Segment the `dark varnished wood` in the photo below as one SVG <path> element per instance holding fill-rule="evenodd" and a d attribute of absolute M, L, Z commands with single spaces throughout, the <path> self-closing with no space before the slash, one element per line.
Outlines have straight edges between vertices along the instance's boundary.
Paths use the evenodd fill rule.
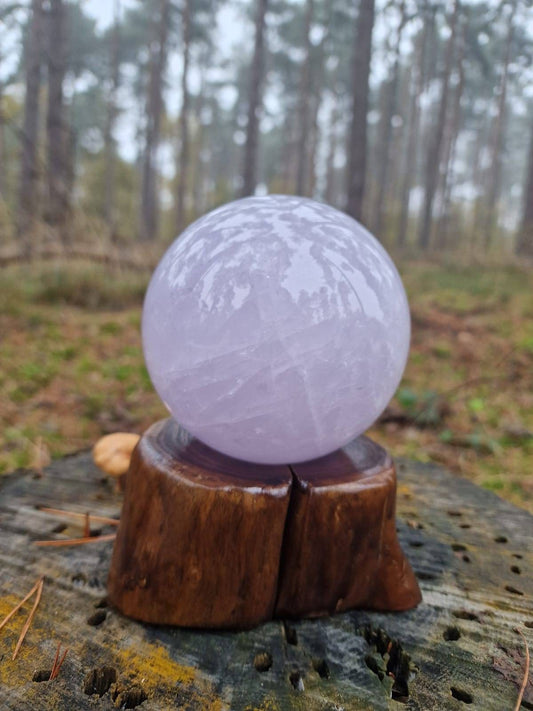
<path fill-rule="evenodd" d="M 256 465 L 229 458 L 203 445 L 170 419 L 156 424 L 144 435 L 134 453 L 126 485 L 124 506 L 112 561 L 108 587 L 111 602 L 125 614 L 144 621 L 194 627 L 248 628 L 275 616 L 317 616 L 357 607 L 388 610 L 405 610 L 420 602 L 420 590 L 410 567 L 397 542 L 395 527 L 396 474 L 391 459 L 383 449 L 364 436 L 330 456 L 290 467 Z"/>
<path fill-rule="evenodd" d="M 291 475 L 286 467 L 254 466 L 219 454 L 190 437 L 170 419 L 152 426 L 142 438 L 134 453 L 127 477 L 124 504 L 110 571 L 108 589 L 111 602 L 125 614 L 144 621 L 195 627 L 211 627 L 248 628 L 272 618 L 276 597 L 280 550 L 291 488 Z"/>
<path fill-rule="evenodd" d="M 420 602 L 421 594 L 414 574 L 398 543 L 395 528 L 396 474 L 393 462 L 386 451 L 366 437 L 359 437 L 341 450 L 322 458 L 293 466 L 294 485 L 285 534 L 276 615 L 281 616 L 317 616 L 357 608 L 395 611 L 410 609 Z"/>

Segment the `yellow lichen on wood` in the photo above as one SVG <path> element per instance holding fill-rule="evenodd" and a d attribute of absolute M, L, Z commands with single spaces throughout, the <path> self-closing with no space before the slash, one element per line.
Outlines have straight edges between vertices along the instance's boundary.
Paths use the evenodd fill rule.
<path fill-rule="evenodd" d="M 148 685 L 154 685 L 159 683 L 163 680 L 187 685 L 192 684 L 196 676 L 196 670 L 192 667 L 180 664 L 171 659 L 166 648 L 157 645 L 147 644 L 140 647 L 119 650 L 116 657 L 120 662 L 120 668 L 129 671 L 134 675 L 144 679 Z"/>
<path fill-rule="evenodd" d="M 218 695 L 210 683 L 197 674 L 197 670 L 191 666 L 179 664 L 170 657 L 166 648 L 162 646 L 146 643 L 136 647 L 118 650 L 115 657 L 119 670 L 123 670 L 140 684 L 149 696 L 166 686 L 175 688 L 181 686 L 187 688 L 187 695 L 189 699 L 194 699 L 198 707 L 207 711 L 225 711 L 228 707 Z"/>
<path fill-rule="evenodd" d="M 24 614 L 20 619 L 17 614 L 7 624 L 0 633 L 0 655 L 3 659 L 0 664 L 0 687 L 11 688 L 21 687 L 27 683 L 27 674 L 21 673 L 21 669 L 31 665 L 35 666 L 35 648 L 43 639 L 43 631 L 34 621 L 28 633 L 26 644 L 22 646 L 15 661 L 11 658 L 17 639 L 24 624 Z M 0 599 L 0 620 L 6 616 L 21 599 L 15 595 L 7 595 Z M 31 602 L 26 603 L 31 606 Z"/>
<path fill-rule="evenodd" d="M 263 699 L 259 706 L 255 706 L 249 705 L 245 707 L 244 711 L 280 711 L 280 707 L 276 700 L 270 697 L 266 697 L 268 698 Z"/>

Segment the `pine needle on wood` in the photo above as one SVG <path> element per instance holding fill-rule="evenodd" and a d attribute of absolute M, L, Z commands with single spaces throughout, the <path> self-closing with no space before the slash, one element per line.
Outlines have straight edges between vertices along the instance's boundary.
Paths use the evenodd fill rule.
<path fill-rule="evenodd" d="M 108 541 L 115 539 L 116 535 L 115 533 L 98 536 L 82 537 L 81 538 L 57 540 L 40 540 L 34 541 L 34 545 L 41 547 L 60 547 L 81 545 L 90 543 Z"/>
<path fill-rule="evenodd" d="M 26 602 L 31 598 L 39 586 L 44 577 L 40 577 L 37 581 L 33 587 L 30 591 L 11 611 L 0 623 L 0 630 L 5 626 L 24 604 Z"/>
<path fill-rule="evenodd" d="M 530 661 L 530 654 L 528 644 L 524 634 L 518 627 L 516 630 L 520 635 L 523 639 L 525 644 L 525 654 L 526 658 L 524 676 L 518 698 L 515 706 L 514 711 L 519 711 L 527 685 L 529 679 Z"/>
<path fill-rule="evenodd" d="M 54 515 L 62 516 L 79 519 L 86 519 L 87 514 L 47 507 L 39 507 L 40 511 Z M 110 525 L 118 526 L 120 520 L 112 518 L 91 514 L 90 516 L 93 521 Z"/>
<path fill-rule="evenodd" d="M 15 660 L 29 628 L 32 622 L 34 617 L 41 598 L 43 588 L 44 584 L 44 578 L 42 577 L 37 587 L 36 594 L 36 599 L 20 635 L 11 660 Z"/>
<path fill-rule="evenodd" d="M 57 677 L 69 650 L 70 649 L 66 648 L 60 660 L 58 662 L 61 645 L 59 641 L 57 648 L 52 669 L 48 680 L 53 680 Z"/>

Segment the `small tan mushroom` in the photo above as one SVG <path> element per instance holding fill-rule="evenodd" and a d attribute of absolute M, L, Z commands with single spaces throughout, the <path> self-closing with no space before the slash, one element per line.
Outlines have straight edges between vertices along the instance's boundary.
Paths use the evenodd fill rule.
<path fill-rule="evenodd" d="M 98 467 L 106 473 L 117 478 L 127 473 L 130 463 L 132 453 L 140 438 L 138 434 L 118 432 L 101 437 L 93 447 L 93 459 L 97 467 Z"/>

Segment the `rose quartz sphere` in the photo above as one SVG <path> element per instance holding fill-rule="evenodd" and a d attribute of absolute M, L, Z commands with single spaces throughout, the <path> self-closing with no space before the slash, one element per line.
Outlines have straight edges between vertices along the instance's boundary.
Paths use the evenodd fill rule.
<path fill-rule="evenodd" d="M 145 359 L 154 386 L 174 418 L 201 441 L 224 454 L 253 462 L 269 464 L 294 463 L 326 455 L 363 433 L 384 410 L 400 381 L 406 363 L 410 336 L 410 317 L 405 291 L 395 266 L 379 242 L 354 219 L 327 205 L 299 197 L 275 195 L 242 199 L 225 205 L 196 220 L 172 243 L 153 274 L 144 303 L 142 326 Z"/>

